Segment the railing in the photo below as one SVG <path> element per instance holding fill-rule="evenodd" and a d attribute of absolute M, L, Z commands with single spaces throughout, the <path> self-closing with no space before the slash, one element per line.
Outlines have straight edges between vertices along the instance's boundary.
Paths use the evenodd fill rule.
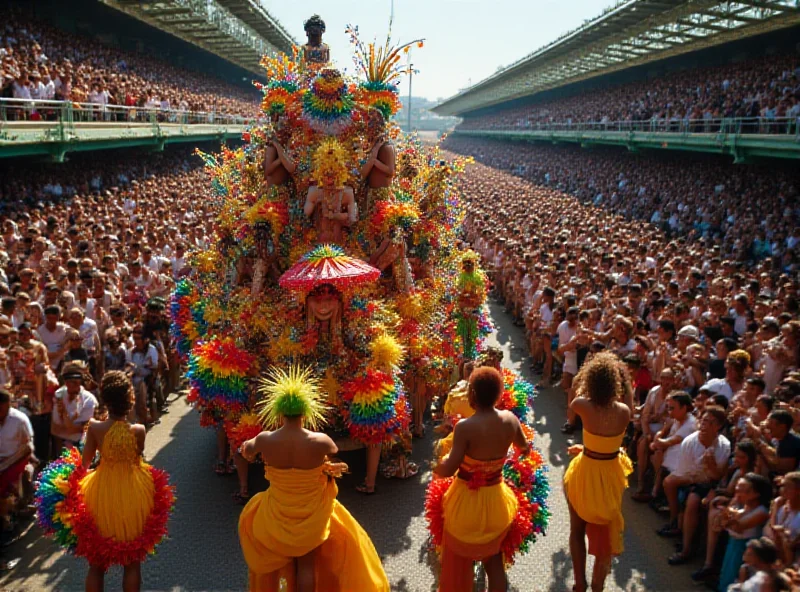
<path fill-rule="evenodd" d="M 480 127 L 469 127 L 459 126 L 455 131 L 513 131 L 517 132 L 536 131 L 583 132 L 640 132 L 690 134 L 759 134 L 793 136 L 800 142 L 800 117 L 767 118 L 763 117 L 741 118 L 679 119 L 671 120 L 656 119 L 646 120 L 581 122 L 521 122 L 514 124 L 499 124 Z"/>
<path fill-rule="evenodd" d="M 0 102 L 0 122 L 51 122 L 74 123 L 84 122 L 129 123 L 172 123 L 186 125 L 198 124 L 233 125 L 248 125 L 257 119 L 211 111 L 190 111 L 179 109 L 168 109 L 111 105 L 65 101 L 18 99 L 2 98 Z"/>

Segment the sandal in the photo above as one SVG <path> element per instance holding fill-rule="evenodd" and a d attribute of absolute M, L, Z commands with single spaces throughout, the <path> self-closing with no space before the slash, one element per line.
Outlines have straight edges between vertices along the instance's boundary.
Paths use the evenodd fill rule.
<path fill-rule="evenodd" d="M 631 495 L 631 499 L 636 502 L 643 503 L 647 503 L 652 502 L 653 498 L 651 494 L 646 492 L 637 492 Z"/>
<path fill-rule="evenodd" d="M 230 474 L 234 474 L 236 471 L 236 467 L 235 463 L 233 459 L 229 459 L 229 460 L 226 466 L 225 474 L 230 475 Z"/>
<path fill-rule="evenodd" d="M 681 530 L 677 528 L 677 526 L 673 524 L 668 524 L 657 530 L 657 534 L 662 537 L 669 538 L 676 538 L 682 534 Z"/>
<path fill-rule="evenodd" d="M 249 492 L 243 492 L 237 491 L 232 494 L 232 497 L 237 504 L 242 505 L 246 505 L 250 498 Z"/>
<path fill-rule="evenodd" d="M 689 561 L 689 557 L 680 553 L 676 553 L 668 558 L 668 564 L 674 566 L 685 564 Z"/>
<path fill-rule="evenodd" d="M 371 490 L 369 488 L 365 481 L 354 489 L 358 492 L 368 496 L 376 494 L 376 487 L 374 484 Z"/>
<path fill-rule="evenodd" d="M 218 461 L 215 466 L 215 467 L 214 471 L 217 475 L 222 476 L 226 474 L 226 463 L 223 461 Z"/>

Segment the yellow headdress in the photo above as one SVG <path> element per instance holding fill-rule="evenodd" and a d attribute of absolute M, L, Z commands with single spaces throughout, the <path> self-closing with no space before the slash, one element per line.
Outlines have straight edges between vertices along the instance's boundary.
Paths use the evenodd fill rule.
<path fill-rule="evenodd" d="M 340 143 L 333 137 L 325 138 L 313 154 L 313 166 L 312 177 L 319 187 L 324 185 L 324 178 L 328 173 L 332 173 L 335 179 L 334 185 L 337 189 L 344 187 L 348 179 L 349 173 L 347 165 L 347 153 Z"/>
<path fill-rule="evenodd" d="M 257 404 L 258 416 L 262 423 L 269 428 L 278 426 L 282 417 L 303 417 L 306 425 L 310 428 L 315 430 L 325 422 L 324 412 L 325 408 L 319 388 L 318 382 L 313 376 L 310 368 L 303 369 L 294 365 L 287 371 L 274 367 L 268 371 L 266 377 L 262 378 L 259 385 L 258 392 L 265 397 Z"/>

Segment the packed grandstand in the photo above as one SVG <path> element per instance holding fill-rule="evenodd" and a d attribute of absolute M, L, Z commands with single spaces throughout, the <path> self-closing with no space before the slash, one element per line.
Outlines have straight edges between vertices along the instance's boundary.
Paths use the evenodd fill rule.
<path fill-rule="evenodd" d="M 629 495 L 642 505 L 633 511 L 663 514 L 661 561 L 693 568 L 675 574 L 674 589 L 686 589 L 693 580 L 716 590 L 788 590 L 800 585 L 800 341 L 800 5 L 794 0 L 689 1 L 627 0 L 572 33 L 438 105 L 433 111 L 463 119 L 441 145 L 445 151 L 474 159 L 457 182 L 468 207 L 461 239 L 478 253 L 492 284 L 492 296 L 523 334 L 531 371 L 543 389 L 551 386 L 569 402 L 577 395 L 572 381 L 588 359 L 604 350 L 616 353 L 630 372 L 636 407 L 625 445 L 636 466 Z M 237 125 L 259 119 L 262 94 L 250 84 L 257 75 L 217 54 L 213 67 L 203 67 L 204 49 L 186 44 L 187 32 L 152 31 L 156 51 L 142 52 L 123 42 L 124 30 L 87 29 L 65 26 L 53 2 L 37 12 L 27 2 L 12 2 L 0 27 L 0 158 L 0 191 L 0 297 L 0 382 L 21 406 L 45 391 L 44 405 L 29 409 L 38 464 L 53 458 L 50 437 L 69 438 L 52 420 L 63 367 L 76 359 L 88 365 L 87 398 L 107 371 L 129 368 L 142 395 L 134 416 L 150 429 L 168 411 L 170 395 L 182 391 L 184 366 L 169 328 L 169 303 L 179 281 L 194 272 L 189 261 L 216 241 L 211 184 L 193 148 L 214 153 L 220 145 L 186 127 L 180 145 L 145 152 L 122 133 L 100 160 L 90 146 L 61 164 L 27 159 L 23 125 L 62 123 L 66 104 L 87 122 L 110 125 L 141 119 L 169 123 L 209 123 L 217 115 L 235 116 Z M 5 542 L 14 542 L 29 513 L 31 490 L 23 485 L 1 519 Z M 565 411 L 562 432 L 580 434 L 578 419 Z M 270 24 L 280 35 L 283 49 L 295 42 Z M 234 472 L 224 459 L 218 473 Z"/>

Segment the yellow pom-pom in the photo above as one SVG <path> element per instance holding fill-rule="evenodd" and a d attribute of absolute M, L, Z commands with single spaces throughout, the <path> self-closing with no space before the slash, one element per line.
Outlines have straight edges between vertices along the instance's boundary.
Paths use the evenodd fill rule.
<path fill-rule="evenodd" d="M 396 339 L 388 333 L 384 333 L 373 340 L 370 345 L 371 355 L 371 362 L 374 367 L 386 369 L 399 366 L 402 362 L 404 355 L 404 349 Z"/>

